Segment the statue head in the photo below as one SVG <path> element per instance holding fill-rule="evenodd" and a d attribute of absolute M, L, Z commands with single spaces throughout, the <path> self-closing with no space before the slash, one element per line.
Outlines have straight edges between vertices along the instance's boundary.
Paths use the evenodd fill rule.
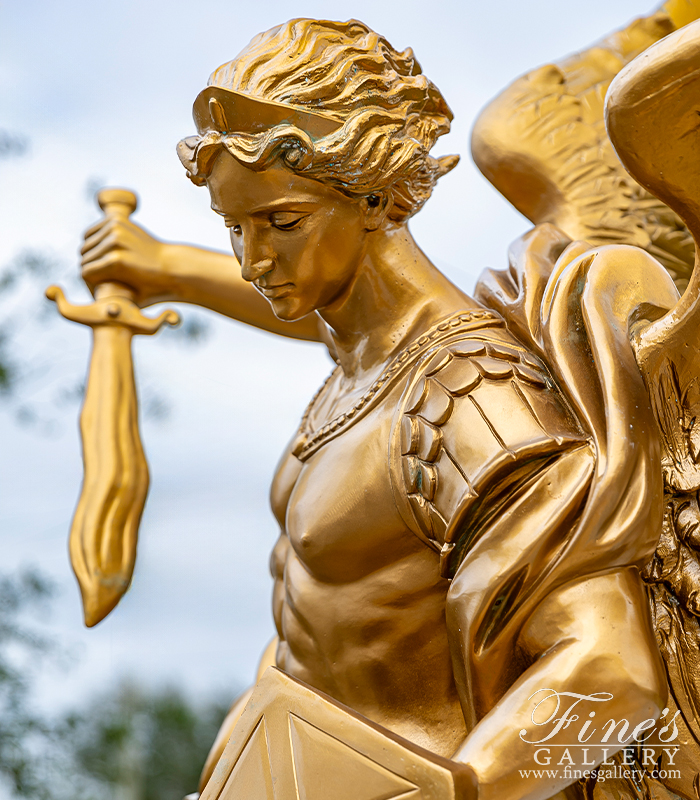
<path fill-rule="evenodd" d="M 334 22 L 298 18 L 256 36 L 236 58 L 215 70 L 193 108 L 199 134 L 181 141 L 177 150 L 190 178 L 198 185 L 204 184 L 218 155 L 225 150 L 249 170 L 261 171 L 276 163 L 299 175 L 320 182 L 354 198 L 388 195 L 388 219 L 399 224 L 417 212 L 427 200 L 438 178 L 456 165 L 458 156 L 435 158 L 429 154 L 438 137 L 449 131 L 452 112 L 436 86 L 424 76 L 410 48 L 400 52 L 360 21 Z"/>

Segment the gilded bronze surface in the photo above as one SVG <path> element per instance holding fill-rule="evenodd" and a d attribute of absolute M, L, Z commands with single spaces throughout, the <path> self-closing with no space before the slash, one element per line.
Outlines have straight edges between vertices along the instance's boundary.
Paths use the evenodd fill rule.
<path fill-rule="evenodd" d="M 91 627 L 103 619 L 117 604 L 130 584 L 135 563 L 138 529 L 148 490 L 149 476 L 138 427 L 138 411 L 130 342 L 134 334 L 154 335 L 164 324 L 177 325 L 180 319 L 174 311 L 165 311 L 156 318 L 145 317 L 134 302 L 134 290 L 120 282 L 104 281 L 92 287 L 96 303 L 86 307 L 76 306 L 67 302 L 60 287 L 52 286 L 47 289 L 47 298 L 56 301 L 60 313 L 68 319 L 91 327 L 93 331 L 93 348 L 88 379 L 80 422 L 83 450 L 84 482 L 70 532 L 70 552 L 72 565 L 80 586 L 86 625 Z M 118 189 L 105 189 L 98 193 L 98 202 L 108 219 L 125 222 L 138 205 L 134 193 Z"/>
<path fill-rule="evenodd" d="M 182 140 L 177 151 L 193 183 L 208 187 L 212 206 L 230 230 L 234 257 L 159 241 L 119 213 L 110 213 L 86 234 L 82 272 L 98 301 L 89 311 L 64 313 L 94 326 L 95 345 L 83 420 L 86 478 L 70 541 L 90 625 L 110 612 L 129 583 L 148 476 L 138 438 L 129 345 L 131 335 L 158 323 L 131 322 L 137 307 L 164 301 L 193 302 L 274 333 L 324 343 L 337 365 L 311 402 L 276 472 L 270 496 L 281 534 L 272 554 L 273 610 L 278 636 L 262 659 L 258 684 L 235 702 L 204 766 L 201 798 L 431 798 L 668 797 L 698 798 L 700 767 L 700 575 L 699 272 L 693 269 L 700 219 L 700 2 L 674 0 L 583 52 L 519 78 L 486 108 L 475 127 L 472 154 L 487 178 L 536 225 L 510 248 L 508 269 L 483 273 L 472 298 L 444 278 L 415 242 L 407 224 L 457 158 L 429 154 L 439 136 L 448 133 L 453 112 L 408 49 L 400 52 L 361 23 L 293 20 L 256 37 L 235 59 L 216 70 L 193 106 L 198 135 Z M 129 480 L 115 479 L 116 463 Z"/>

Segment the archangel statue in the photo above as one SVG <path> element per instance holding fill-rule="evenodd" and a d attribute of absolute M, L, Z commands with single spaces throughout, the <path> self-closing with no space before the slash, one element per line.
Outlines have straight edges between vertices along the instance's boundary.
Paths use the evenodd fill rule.
<path fill-rule="evenodd" d="M 102 490 L 102 511 L 84 511 L 73 533 L 72 553 L 91 625 L 111 610 L 131 580 L 138 516 L 119 509 L 146 496 L 139 446 L 119 450 L 116 439 L 138 437 L 128 375 L 108 366 L 125 361 L 139 308 L 163 301 L 192 302 L 274 333 L 323 343 L 337 365 L 310 403 L 274 477 L 270 499 L 281 531 L 272 555 L 273 611 L 278 636 L 263 655 L 257 683 L 234 704 L 211 751 L 199 789 L 202 800 L 424 799 L 700 798 L 700 424 L 700 274 L 692 269 L 700 226 L 700 25 L 698 0 L 672 1 L 583 52 L 519 78 L 482 113 L 474 131 L 473 156 L 484 174 L 535 226 L 511 247 L 506 270 L 485 272 L 470 297 L 443 276 L 413 239 L 408 224 L 458 157 L 430 155 L 438 138 L 450 130 L 451 109 L 409 49 L 399 51 L 363 23 L 294 19 L 257 36 L 237 57 L 217 69 L 193 104 L 197 135 L 181 140 L 177 151 L 191 181 L 209 189 L 212 208 L 229 228 L 234 256 L 159 241 L 129 220 L 129 195 L 111 195 L 112 212 L 85 234 L 83 274 L 105 311 L 95 312 L 93 368 L 112 402 L 91 400 L 82 432 L 112 431 L 86 455 L 85 494 L 99 481 L 88 456 L 113 476 Z M 132 482 L 113 479 L 118 465 Z M 78 313 L 57 295 L 66 315 Z"/>

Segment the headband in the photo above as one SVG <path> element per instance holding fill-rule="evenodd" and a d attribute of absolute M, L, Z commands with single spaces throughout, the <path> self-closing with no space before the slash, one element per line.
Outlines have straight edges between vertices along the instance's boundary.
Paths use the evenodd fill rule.
<path fill-rule="evenodd" d="M 208 86 L 196 98 L 193 108 L 193 116 L 198 132 L 202 136 L 210 132 L 227 133 L 257 133 L 281 125 L 292 125 L 304 131 L 313 139 L 320 139 L 337 131 L 342 127 L 343 121 L 324 113 L 313 112 L 294 106 L 259 98 L 233 90 L 217 86 Z"/>

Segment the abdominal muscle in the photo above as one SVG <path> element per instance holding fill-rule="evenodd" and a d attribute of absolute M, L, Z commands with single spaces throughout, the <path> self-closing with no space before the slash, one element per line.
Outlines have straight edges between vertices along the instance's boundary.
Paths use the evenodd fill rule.
<path fill-rule="evenodd" d="M 397 579 L 420 578 L 422 558 L 408 558 L 391 570 L 343 586 L 325 584 L 314 579 L 295 555 L 286 536 L 282 536 L 275 549 L 276 556 L 285 555 L 280 574 L 275 580 L 274 599 L 275 622 L 279 636 L 277 666 L 293 676 L 324 692 L 392 731 L 440 755 L 450 756 L 462 742 L 466 734 L 462 712 L 454 683 L 444 618 L 445 591 L 435 586 L 413 585 L 412 591 L 397 585 Z"/>
<path fill-rule="evenodd" d="M 273 611 L 279 638 L 276 666 L 390 730 L 446 758 L 460 746 L 467 732 L 454 681 L 445 620 L 445 601 L 449 583 L 439 576 L 438 556 L 405 527 L 395 509 L 388 480 L 382 483 L 386 468 L 378 472 L 366 468 L 377 456 L 386 459 L 386 450 L 375 447 L 377 434 L 366 438 L 359 425 L 355 435 L 343 442 L 342 460 L 334 464 L 334 442 L 326 446 L 323 459 L 302 467 L 292 455 L 283 459 L 273 485 L 272 504 L 279 521 L 287 524 L 272 553 L 271 566 L 274 579 Z M 352 469 L 355 458 L 364 466 L 353 473 L 374 476 L 365 487 L 357 480 L 340 495 L 323 484 L 331 474 L 341 478 L 343 469 Z"/>

